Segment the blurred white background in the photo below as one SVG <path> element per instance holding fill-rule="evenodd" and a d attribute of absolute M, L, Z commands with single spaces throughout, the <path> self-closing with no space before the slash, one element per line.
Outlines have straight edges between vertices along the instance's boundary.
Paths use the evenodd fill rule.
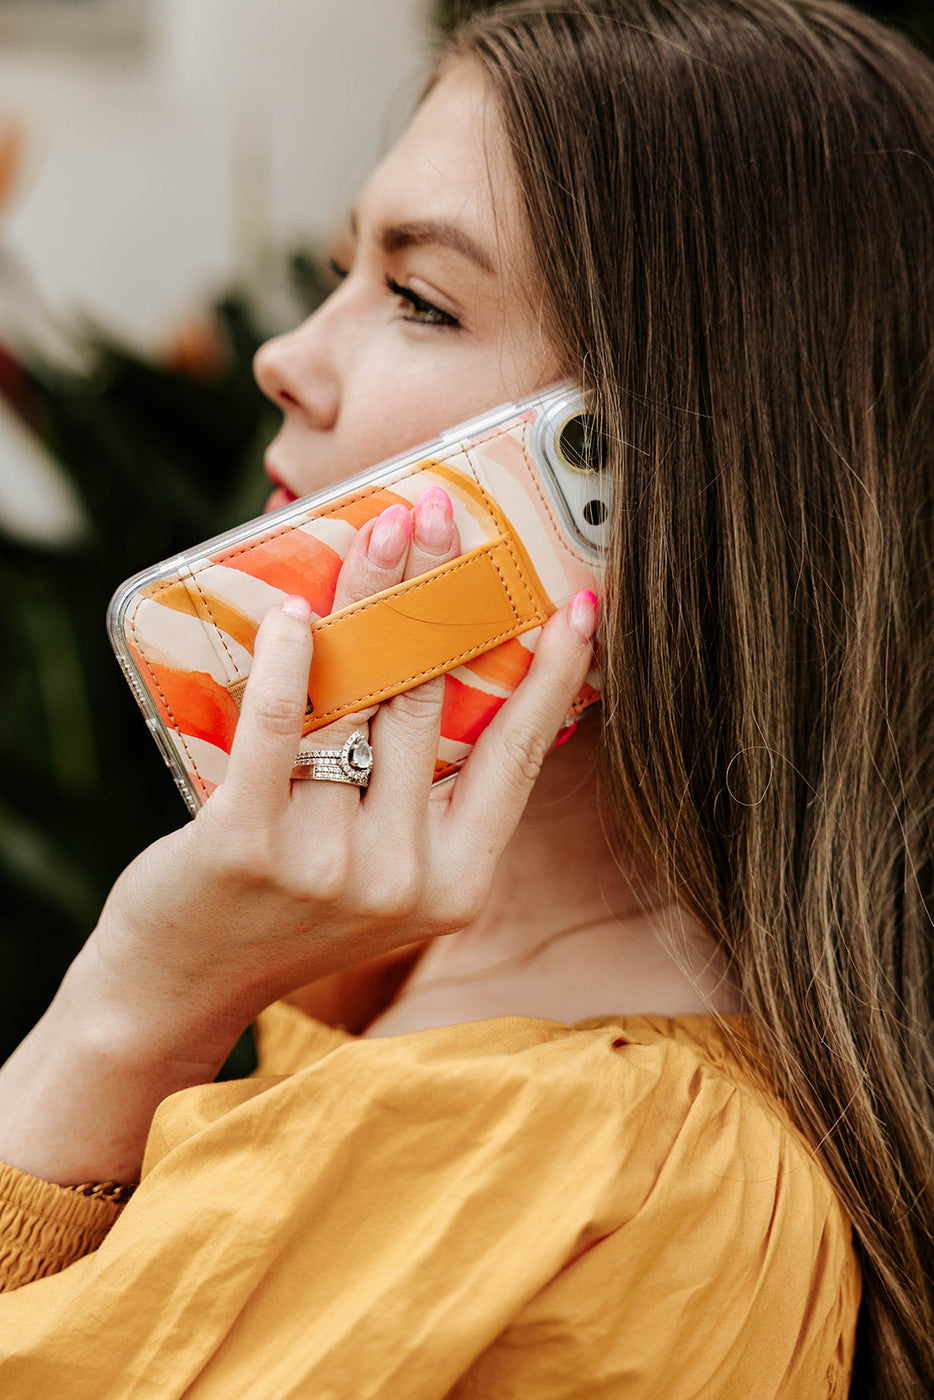
<path fill-rule="evenodd" d="M 366 175 L 406 124 L 429 65 L 431 0 L 95 0 L 93 14 L 84 0 L 0 0 L 0 298 L 0 341 L 19 353 L 32 347 L 61 360 L 85 319 L 146 355 L 157 356 L 222 291 L 245 286 L 268 331 L 287 328 L 297 317 L 284 288 L 285 250 L 320 245 L 342 221 Z M 57 543 L 80 535 L 84 521 L 73 492 L 52 458 L 0 397 L 0 526 L 22 538 Z M 104 43 L 108 13 L 132 26 L 142 16 L 145 33 L 137 43 Z M 84 22 L 101 26 L 91 39 L 79 35 Z M 3 141 L 13 178 L 4 179 Z"/>
<path fill-rule="evenodd" d="M 0 214 L 0 245 L 22 262 L 53 311 L 67 317 L 81 311 L 143 348 L 155 346 L 197 304 L 239 275 L 254 274 L 265 250 L 323 236 L 350 204 L 362 179 L 404 124 L 427 65 L 428 5 L 425 0 L 145 0 L 150 38 L 137 48 L 0 45 L 0 122 L 15 117 L 24 132 L 24 163 L 10 203 Z"/>

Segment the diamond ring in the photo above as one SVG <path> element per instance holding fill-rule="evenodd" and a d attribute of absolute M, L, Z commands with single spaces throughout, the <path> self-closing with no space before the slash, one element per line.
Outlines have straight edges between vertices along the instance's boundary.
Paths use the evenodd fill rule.
<path fill-rule="evenodd" d="M 372 749 L 363 731 L 354 731 L 341 748 L 307 750 L 298 752 L 293 767 L 311 770 L 303 775 L 316 780 L 346 783 L 365 789 L 369 782 L 373 764 Z"/>

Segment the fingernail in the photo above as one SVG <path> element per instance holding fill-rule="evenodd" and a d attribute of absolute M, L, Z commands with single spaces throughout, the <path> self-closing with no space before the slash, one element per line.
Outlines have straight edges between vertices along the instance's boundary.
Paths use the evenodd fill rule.
<path fill-rule="evenodd" d="M 569 612 L 569 625 L 582 641 L 589 641 L 592 637 L 596 626 L 598 601 L 596 595 L 590 590 L 582 590 L 575 595 L 571 602 Z"/>
<path fill-rule="evenodd" d="M 400 560 L 408 543 L 411 529 L 411 515 L 408 509 L 401 504 L 389 507 L 378 517 L 371 534 L 368 549 L 369 556 L 382 566 L 396 565 Z"/>
<path fill-rule="evenodd" d="M 287 615 L 295 618 L 306 623 L 310 622 L 312 610 L 308 601 L 300 595 L 291 595 L 286 598 L 281 607 L 281 611 Z"/>
<path fill-rule="evenodd" d="M 421 497 L 416 505 L 414 514 L 415 536 L 417 542 L 435 549 L 440 549 L 450 543 L 453 524 L 453 508 L 449 495 L 441 487 L 432 487 Z"/>
<path fill-rule="evenodd" d="M 564 745 L 573 735 L 579 727 L 579 721 L 574 721 L 562 728 L 555 740 L 553 745 L 553 749 L 557 749 Z"/>

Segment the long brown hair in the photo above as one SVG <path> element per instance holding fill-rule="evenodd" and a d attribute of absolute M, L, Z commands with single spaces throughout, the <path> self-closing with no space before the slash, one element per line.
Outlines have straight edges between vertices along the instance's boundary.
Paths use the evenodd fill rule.
<path fill-rule="evenodd" d="M 819 1152 L 855 1227 L 865 1275 L 854 1392 L 893 1400 L 934 1395 L 934 1126 L 932 814 L 934 803 L 934 67 L 904 39 L 843 5 L 816 0 L 519 0 L 466 22 L 451 51 L 480 63 L 505 121 L 539 265 L 547 329 L 593 396 L 618 494 L 617 527 L 605 614 L 606 728 L 616 802 L 628 835 L 658 855 L 662 871 L 723 942 L 783 1096 Z"/>

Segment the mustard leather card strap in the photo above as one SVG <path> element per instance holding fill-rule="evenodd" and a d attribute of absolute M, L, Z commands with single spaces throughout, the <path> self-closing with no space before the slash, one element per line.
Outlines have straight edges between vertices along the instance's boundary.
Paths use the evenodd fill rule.
<path fill-rule="evenodd" d="M 430 571 L 313 623 L 314 655 L 309 678 L 309 705 L 303 732 L 308 733 L 343 716 L 379 702 L 449 670 L 519 634 L 542 624 L 554 609 L 528 560 L 514 542 L 501 534 L 473 550 Z"/>

